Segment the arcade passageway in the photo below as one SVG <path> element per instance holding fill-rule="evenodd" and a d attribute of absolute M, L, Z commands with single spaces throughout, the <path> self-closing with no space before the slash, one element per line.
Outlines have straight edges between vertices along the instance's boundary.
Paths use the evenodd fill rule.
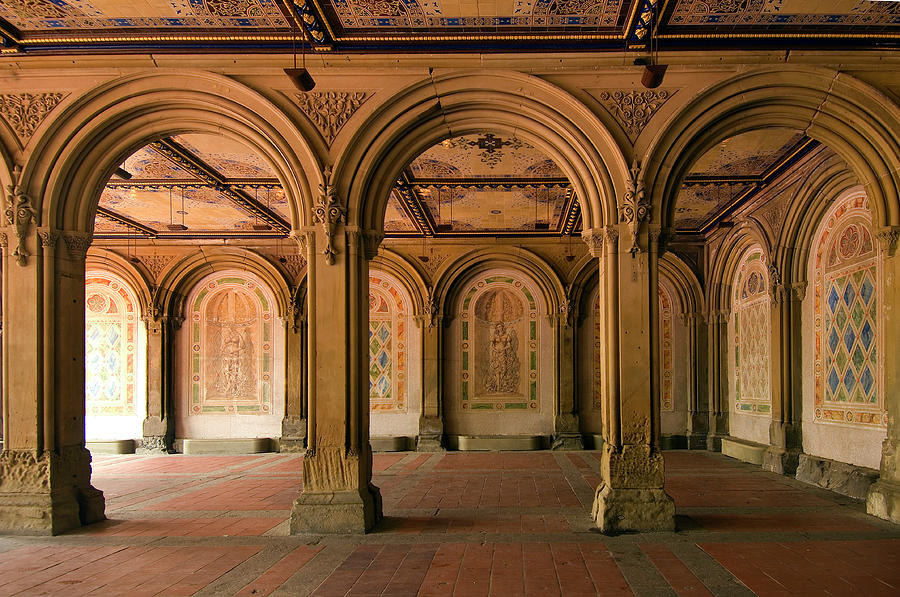
<path fill-rule="evenodd" d="M 327 597 L 340 595 L 503 596 L 603 595 L 678 596 L 896 595 L 900 590 L 900 528 L 865 513 L 862 503 L 712 452 L 667 451 L 665 489 L 675 500 L 677 532 L 604 535 L 595 532 L 590 513 L 599 474 L 599 452 L 391 453 L 374 456 L 374 481 L 381 488 L 385 519 L 368 535 L 288 535 L 291 505 L 299 494 L 300 455 L 272 454 L 237 456 L 96 456 L 93 480 L 106 497 L 109 520 L 56 537 L 0 537 L 0 595 L 278 595 Z"/>

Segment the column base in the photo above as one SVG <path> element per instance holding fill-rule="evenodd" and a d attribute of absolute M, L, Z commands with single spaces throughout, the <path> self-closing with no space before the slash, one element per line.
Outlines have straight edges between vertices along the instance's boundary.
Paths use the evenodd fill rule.
<path fill-rule="evenodd" d="M 779 474 L 792 476 L 795 475 L 799 464 L 800 451 L 788 450 L 773 446 L 766 448 L 763 458 L 762 468 L 767 471 Z"/>
<path fill-rule="evenodd" d="M 165 454 L 169 452 L 165 436 L 145 436 L 140 441 L 135 450 L 135 454 Z"/>
<path fill-rule="evenodd" d="M 708 451 L 721 452 L 722 450 L 722 439 L 729 437 L 727 434 L 721 434 L 711 433 L 706 436 L 706 448 Z"/>
<path fill-rule="evenodd" d="M 287 416 L 282 421 L 282 433 L 278 443 L 278 452 L 291 453 L 304 452 L 306 449 L 307 419 L 294 416 Z"/>
<path fill-rule="evenodd" d="M 311 493 L 304 491 L 292 506 L 290 530 L 291 534 L 362 534 L 371 530 L 382 517 L 382 503 L 380 491 L 377 487 L 371 485 L 367 488 L 358 490 Z"/>
<path fill-rule="evenodd" d="M 552 440 L 552 450 L 584 450 L 584 443 L 582 435 L 579 433 L 558 433 L 553 435 Z"/>
<path fill-rule="evenodd" d="M 602 484 L 596 491 L 592 511 L 592 518 L 602 533 L 611 534 L 630 531 L 673 531 L 675 527 L 674 521 L 675 511 L 674 501 L 661 489 L 615 489 Z"/>
<path fill-rule="evenodd" d="M 687 450 L 707 450 L 708 435 L 705 433 L 696 433 L 688 432 L 686 435 Z"/>
<path fill-rule="evenodd" d="M 0 533 L 38 535 L 54 535 L 88 524 L 104 520 L 105 501 L 101 492 L 90 485 L 90 453 L 81 446 L 62 448 L 59 453 L 47 452 L 40 454 L 34 451 L 7 451 L 0 454 Z"/>
<path fill-rule="evenodd" d="M 443 430 L 443 421 L 438 417 L 426 417 L 422 416 L 419 421 L 419 431 L 416 443 L 416 452 L 444 452 L 445 448 Z"/>
<path fill-rule="evenodd" d="M 870 486 L 866 499 L 866 509 L 867 513 L 900 525 L 900 483 L 880 479 Z"/>

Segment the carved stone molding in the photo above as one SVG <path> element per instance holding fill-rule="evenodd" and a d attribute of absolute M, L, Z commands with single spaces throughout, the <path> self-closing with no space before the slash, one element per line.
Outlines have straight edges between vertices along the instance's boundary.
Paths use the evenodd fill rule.
<path fill-rule="evenodd" d="M 326 142 L 330 145 L 342 127 L 362 104 L 374 94 L 368 92 L 326 91 L 328 92 L 312 92 L 295 94 L 299 106 L 310 120 L 314 123 Z"/>
<path fill-rule="evenodd" d="M 785 286 L 782 283 L 782 277 L 778 267 L 774 264 L 769 264 L 768 268 L 769 278 L 769 293 L 773 304 L 779 303 L 785 298 L 786 290 Z"/>
<path fill-rule="evenodd" d="M 4 213 L 6 224 L 14 226 L 17 239 L 17 246 L 13 254 L 19 266 L 25 266 L 30 255 L 25 247 L 24 242 L 36 217 L 30 198 L 20 187 L 21 169 L 17 166 L 14 170 L 14 179 L 18 182 L 7 186 L 8 192 L 5 197 Z"/>
<path fill-rule="evenodd" d="M 14 131 L 24 146 L 37 128 L 46 117 L 67 95 L 62 93 L 24 93 L 20 94 L 0 94 L 0 114 Z"/>
<path fill-rule="evenodd" d="M 66 245 L 70 255 L 84 258 L 92 242 L 93 238 L 92 234 L 81 232 L 67 232 L 63 234 L 63 239 Z"/>
<path fill-rule="evenodd" d="M 335 253 L 332 243 L 336 225 L 345 222 L 346 210 L 335 195 L 334 188 L 330 181 L 332 172 L 330 167 L 324 170 L 324 183 L 319 185 L 320 194 L 313 208 L 313 221 L 321 226 L 322 231 L 326 238 L 326 245 L 323 252 L 329 265 L 333 265 Z"/>
<path fill-rule="evenodd" d="M 565 328 L 570 328 L 574 320 L 576 310 L 574 300 L 569 296 L 565 296 L 561 302 L 559 308 L 559 314 L 560 320 Z"/>
<path fill-rule="evenodd" d="M 881 244 L 882 248 L 889 256 L 893 256 L 895 254 L 898 242 L 900 238 L 900 226 L 889 226 L 881 229 L 877 234 L 877 236 Z"/>
<path fill-rule="evenodd" d="M 791 296 L 793 300 L 798 301 L 803 301 L 805 298 L 808 285 L 807 281 L 800 281 L 802 282 L 797 282 L 790 285 Z"/>
<path fill-rule="evenodd" d="M 634 254 L 641 251 L 638 240 L 641 224 L 650 216 L 650 207 L 645 198 L 645 194 L 642 169 L 639 162 L 633 161 L 627 184 L 626 191 L 619 209 L 619 215 L 620 221 L 628 225 L 631 241 L 630 253 Z"/>
<path fill-rule="evenodd" d="M 603 245 L 606 233 L 605 229 L 587 229 L 582 232 L 582 238 L 587 245 L 590 253 L 592 257 L 601 257 L 603 253 Z"/>
<path fill-rule="evenodd" d="M 669 89 L 649 90 L 622 89 L 602 91 L 596 97 L 610 114 L 614 116 L 633 144 L 654 115 L 677 91 Z"/>
<path fill-rule="evenodd" d="M 446 253 L 432 249 L 429 253 L 429 255 L 424 255 L 418 256 L 418 259 L 429 276 L 433 277 L 443 263 L 447 260 L 448 256 Z"/>
<path fill-rule="evenodd" d="M 158 280 L 162 272 L 169 263 L 174 259 L 174 255 L 141 255 L 140 260 L 144 265 L 152 276 L 154 281 Z"/>
<path fill-rule="evenodd" d="M 283 264 L 284 267 L 294 280 L 296 280 L 300 278 L 307 264 L 306 258 L 300 254 L 287 254 L 279 257 L 279 262 Z"/>
<path fill-rule="evenodd" d="M 429 286 L 427 296 L 424 307 L 424 315 L 427 327 L 432 328 L 437 324 L 439 309 L 437 298 L 434 294 L 433 289 Z"/>

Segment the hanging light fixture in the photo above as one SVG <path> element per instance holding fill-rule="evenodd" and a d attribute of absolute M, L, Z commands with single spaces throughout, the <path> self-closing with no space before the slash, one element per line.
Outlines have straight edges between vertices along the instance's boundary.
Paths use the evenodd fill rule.
<path fill-rule="evenodd" d="M 304 46 L 305 38 L 305 34 L 300 33 L 301 37 L 301 49 L 302 65 L 299 69 L 297 66 L 296 41 L 297 34 L 299 33 L 296 27 L 296 11 L 297 7 L 295 3 L 291 2 L 293 9 L 291 24 L 292 42 L 293 68 L 285 68 L 284 72 L 291 80 L 297 89 L 303 92 L 310 92 L 315 86 L 315 81 L 305 67 L 305 50 Z"/>
<path fill-rule="evenodd" d="M 658 64 L 658 40 L 656 40 L 655 57 L 654 56 L 654 31 L 657 27 L 658 9 L 656 0 L 651 0 L 645 4 L 641 18 L 646 20 L 646 28 L 647 44 L 649 51 L 649 57 L 636 59 L 634 65 L 643 65 L 644 69 L 641 80 L 641 83 L 645 88 L 652 89 L 660 86 L 663 80 L 664 75 L 667 69 L 667 65 Z"/>

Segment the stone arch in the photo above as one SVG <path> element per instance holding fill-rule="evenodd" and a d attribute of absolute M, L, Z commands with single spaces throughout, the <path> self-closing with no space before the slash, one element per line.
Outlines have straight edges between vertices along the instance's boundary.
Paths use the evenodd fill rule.
<path fill-rule="evenodd" d="M 270 162 L 284 188 L 291 210 L 291 227 L 297 229 L 307 224 L 312 187 L 321 182 L 319 159 L 288 117 L 265 97 L 233 80 L 213 73 L 156 69 L 151 72 L 130 74 L 94 87 L 89 93 L 69 103 L 38 142 L 24 168 L 23 180 L 29 181 L 25 191 L 35 198 L 43 198 L 40 209 L 42 225 L 60 229 L 90 233 L 101 190 L 122 160 L 148 142 L 173 134 L 194 132 L 224 135 L 250 147 Z"/>
<path fill-rule="evenodd" d="M 412 315 L 418 317 L 426 315 L 426 304 L 428 300 L 427 291 L 428 287 L 421 275 L 405 258 L 396 252 L 381 248 L 378 254 L 370 263 L 370 269 L 378 270 L 387 272 L 394 276 L 400 283 L 409 296 Z"/>
<path fill-rule="evenodd" d="M 220 247 L 213 253 L 208 254 L 201 250 L 183 257 L 164 272 L 158 284 L 154 304 L 160 313 L 170 317 L 183 318 L 185 313 L 187 297 L 200 280 L 213 272 L 228 269 L 246 271 L 256 275 L 273 293 L 277 309 L 275 317 L 287 317 L 292 303 L 292 294 L 289 282 L 275 265 L 257 253 L 246 249 Z"/>
<path fill-rule="evenodd" d="M 761 229 L 757 224 L 753 226 L 744 223 L 730 231 L 726 237 L 720 242 L 713 257 L 707 284 L 706 305 L 710 314 L 718 312 L 731 313 L 732 285 L 739 262 L 747 248 L 755 243 L 762 247 L 766 259 L 770 261 L 770 253 L 765 249 L 768 245 L 767 238 L 761 234 Z"/>
<path fill-rule="evenodd" d="M 874 221 L 880 226 L 897 226 L 900 221 L 900 150 L 895 133 L 900 127 L 900 109 L 887 97 L 851 75 L 828 69 L 793 65 L 781 65 L 777 67 L 752 70 L 718 83 L 699 96 L 679 114 L 656 140 L 645 158 L 645 182 L 650 196 L 660 201 L 651 211 L 651 218 L 664 228 L 672 226 L 679 184 L 691 165 L 705 152 L 722 139 L 755 129 L 780 126 L 804 131 L 806 135 L 823 143 L 842 157 L 866 189 L 873 206 Z"/>
<path fill-rule="evenodd" d="M 339 194 L 348 198 L 348 221 L 367 230 L 382 231 L 387 198 L 401 168 L 430 146 L 448 137 L 484 130 L 495 130 L 523 136 L 546 151 L 569 177 L 580 202 L 586 229 L 617 221 L 615 198 L 624 192 L 628 169 L 622 152 L 611 135 L 589 109 L 560 88 L 531 76 L 505 71 L 487 73 L 465 71 L 461 72 L 436 73 L 430 78 L 414 84 L 385 103 L 367 121 L 335 167 L 335 178 Z"/>
<path fill-rule="evenodd" d="M 702 313 L 704 309 L 704 298 L 702 288 L 695 274 L 685 262 L 674 253 L 667 252 L 659 260 L 660 275 L 668 281 L 672 290 L 676 293 L 682 314 L 695 313 Z"/>

